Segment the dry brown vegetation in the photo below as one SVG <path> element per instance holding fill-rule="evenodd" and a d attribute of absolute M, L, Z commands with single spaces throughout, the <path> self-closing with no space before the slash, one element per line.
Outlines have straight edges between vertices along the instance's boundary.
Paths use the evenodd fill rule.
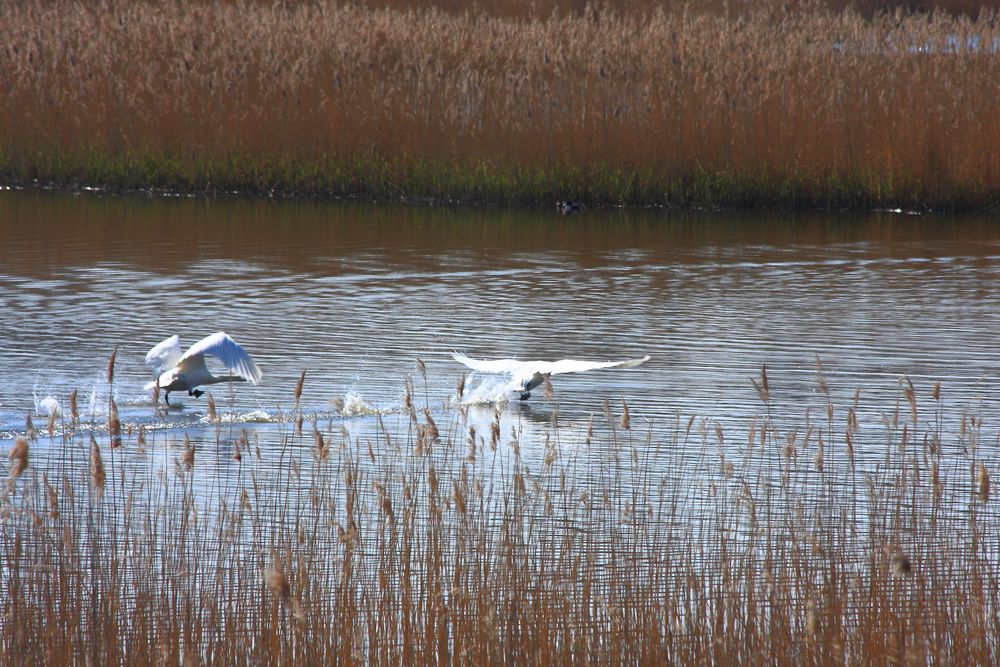
<path fill-rule="evenodd" d="M 204 440 L 179 439 L 175 433 L 127 429 L 120 447 L 107 433 L 91 439 L 72 416 L 52 444 L 40 444 L 33 429 L 10 448 L 10 478 L 0 502 L 0 651 L 11 664 L 774 664 L 996 664 L 998 657 L 998 532 L 980 419 L 962 414 L 960 431 L 949 437 L 939 386 L 922 406 L 912 385 L 902 384 L 899 404 L 887 408 L 881 428 L 859 421 L 859 402 L 835 406 L 820 375 L 817 390 L 828 401 L 823 419 L 787 431 L 772 420 L 768 378 L 755 382 L 765 408 L 739 444 L 710 421 L 679 422 L 665 441 L 638 430 L 624 403 L 609 404 L 576 441 L 553 427 L 531 443 L 517 426 L 505 433 L 498 413 L 477 431 L 464 409 L 452 412 L 440 427 L 407 389 L 398 432 L 390 432 L 380 419 L 371 437 L 351 437 L 335 423 L 322 425 L 292 414 L 274 452 L 256 441 L 258 433 L 225 426 L 216 414 Z M 57 456 L 28 455 L 35 446 L 57 448 Z M 680 451 L 697 451 L 694 468 L 681 463 Z"/>
<path fill-rule="evenodd" d="M 514 16 L 450 13 L 430 7 L 409 10 L 317 3 L 42 2 L 21 0 L 0 7 L 0 176 L 7 181 L 105 184 L 116 187 L 159 187 L 549 202 L 559 196 L 608 203 L 990 206 L 1000 191 L 1000 29 L 993 14 L 864 14 L 768 2 L 740 12 L 646 11 L 644 4 Z"/>

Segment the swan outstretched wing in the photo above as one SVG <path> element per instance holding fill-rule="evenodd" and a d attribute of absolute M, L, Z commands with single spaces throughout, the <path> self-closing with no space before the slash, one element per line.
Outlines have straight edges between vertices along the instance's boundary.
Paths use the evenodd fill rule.
<path fill-rule="evenodd" d="M 624 367 L 635 367 L 649 360 L 648 355 L 641 358 L 618 361 L 596 361 L 567 359 L 558 361 L 521 361 L 514 359 L 505 359 L 485 360 L 473 359 L 459 353 L 455 352 L 451 354 L 455 360 L 476 371 L 487 373 L 507 374 L 515 377 L 530 376 L 537 372 L 543 374 L 559 374 L 607 368 Z"/>
<path fill-rule="evenodd" d="M 146 365 L 153 369 L 154 373 L 157 377 L 165 371 L 175 366 L 181 359 L 183 355 L 180 345 L 179 336 L 173 335 L 153 347 L 147 354 L 145 358 Z"/>
<path fill-rule="evenodd" d="M 638 366 L 649 360 L 651 356 L 647 355 L 641 358 L 617 361 L 607 361 L 603 362 L 597 361 L 567 359 L 553 362 L 540 362 L 540 367 L 535 370 L 544 374 L 560 374 L 610 368 L 629 368 Z"/>
<path fill-rule="evenodd" d="M 232 372 L 249 382 L 256 384 L 260 381 L 262 373 L 247 351 L 225 332 L 217 332 L 203 339 L 190 347 L 181 358 L 178 363 L 183 367 L 204 367 L 204 356 L 211 356 L 216 358 Z"/>
<path fill-rule="evenodd" d="M 451 356 L 455 360 L 469 368 L 476 371 L 486 373 L 515 375 L 533 366 L 539 362 L 524 362 L 513 359 L 503 359 L 483 360 L 470 358 L 458 352 L 453 352 Z"/>

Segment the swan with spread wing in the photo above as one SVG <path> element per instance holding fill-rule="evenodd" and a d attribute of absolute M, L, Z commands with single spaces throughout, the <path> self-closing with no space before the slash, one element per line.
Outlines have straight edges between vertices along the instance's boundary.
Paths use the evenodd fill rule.
<path fill-rule="evenodd" d="M 511 379 L 508 389 L 519 394 L 520 400 L 527 400 L 532 390 L 544 382 L 546 376 L 610 368 L 628 368 L 641 365 L 651 358 L 647 355 L 641 358 L 618 361 L 596 361 L 567 359 L 556 361 L 521 361 L 514 359 L 474 359 L 453 351 L 452 358 L 473 370 L 484 373 L 508 375 Z"/>
<path fill-rule="evenodd" d="M 145 357 L 145 363 L 152 368 L 157 379 L 146 386 L 148 390 L 158 385 L 165 392 L 164 399 L 169 406 L 169 396 L 172 391 L 187 391 L 189 396 L 200 397 L 204 392 L 195 388 L 205 385 L 227 382 L 250 382 L 257 385 L 263 375 L 248 352 L 225 332 L 218 332 L 204 338 L 190 347 L 186 352 L 182 352 L 178 335 L 173 335 L 152 348 Z M 214 376 L 206 364 L 206 357 L 216 357 L 233 375 Z"/>

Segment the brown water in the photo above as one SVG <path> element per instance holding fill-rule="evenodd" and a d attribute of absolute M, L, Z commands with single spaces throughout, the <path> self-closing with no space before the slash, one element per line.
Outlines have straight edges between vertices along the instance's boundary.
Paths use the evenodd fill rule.
<path fill-rule="evenodd" d="M 454 349 L 475 357 L 616 359 L 652 355 L 644 367 L 559 376 L 553 382 L 561 427 L 579 432 L 606 399 L 629 402 L 633 423 L 668 427 L 694 416 L 742 433 L 763 407 L 751 381 L 766 363 L 773 404 L 789 425 L 825 402 L 817 390 L 817 358 L 836 401 L 847 403 L 861 390 L 860 410 L 876 422 L 901 399 L 900 382 L 912 380 L 920 401 L 929 402 L 934 384 L 940 381 L 948 415 L 990 415 L 997 410 L 995 346 L 1000 326 L 1000 226 L 993 217 L 935 217 L 884 213 L 865 215 L 718 214 L 653 211 L 591 211 L 566 218 L 548 210 L 445 209 L 352 203 L 245 201 L 4 192 L 0 194 L 0 430 L 6 440 L 24 429 L 27 414 L 39 425 L 57 402 L 66 411 L 69 392 L 78 388 L 83 416 L 101 424 L 107 409 L 106 366 L 113 347 L 119 346 L 113 392 L 126 425 L 153 424 L 186 430 L 202 426 L 207 402 L 183 396 L 183 408 L 158 417 L 143 386 L 150 378 L 142 359 L 151 345 L 176 332 L 187 345 L 216 330 L 226 330 L 253 354 L 265 374 L 261 385 L 212 388 L 221 411 L 233 420 L 264 424 L 282 421 L 301 371 L 307 372 L 302 404 L 308 414 L 353 425 L 371 423 L 371 412 L 399 413 L 407 375 L 414 378 L 418 403 L 436 408 L 454 401 L 456 382 L 464 370 L 447 354 Z M 522 422 L 548 425 L 557 406 L 537 393 L 528 403 L 499 402 L 503 414 Z M 492 399 L 506 398 L 494 378 L 472 375 L 468 389 L 492 416 Z M 347 397 L 344 412 L 330 406 L 334 397 Z M 417 358 L 426 362 L 426 382 L 416 369 Z"/>

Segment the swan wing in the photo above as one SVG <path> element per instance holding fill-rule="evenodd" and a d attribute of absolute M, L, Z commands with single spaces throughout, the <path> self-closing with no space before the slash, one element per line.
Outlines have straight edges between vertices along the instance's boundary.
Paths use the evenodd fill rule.
<path fill-rule="evenodd" d="M 514 359 L 497 359 L 487 360 L 473 359 L 459 353 L 455 352 L 451 354 L 455 360 L 476 371 L 488 373 L 506 374 L 516 377 L 529 377 L 537 373 L 553 375 L 599 369 L 620 367 L 625 368 L 638 366 L 650 359 L 648 355 L 641 358 L 617 361 L 599 361 L 566 359 L 557 361 L 521 361 Z"/>
<path fill-rule="evenodd" d="M 178 335 L 173 335 L 154 346 L 147 354 L 145 358 L 145 362 L 154 372 L 157 377 L 163 372 L 173 367 L 180 361 L 183 356 Z"/>
<path fill-rule="evenodd" d="M 553 375 L 609 368 L 629 368 L 638 366 L 649 360 L 651 356 L 647 355 L 641 358 L 617 361 L 597 361 L 565 359 L 553 362 L 538 362 L 535 370 L 541 373 Z"/>
<path fill-rule="evenodd" d="M 232 372 L 245 380 L 257 385 L 263 375 L 249 353 L 225 332 L 218 332 L 204 338 L 190 347 L 184 354 L 179 363 L 182 368 L 205 368 L 204 356 L 210 356 L 215 357 Z"/>
<path fill-rule="evenodd" d="M 474 359 L 457 352 L 453 352 L 451 356 L 455 360 L 469 368 L 478 372 L 498 374 L 517 375 L 527 370 L 532 369 L 538 364 L 543 362 L 531 362 L 519 361 L 515 359 L 492 359 L 488 360 Z"/>

